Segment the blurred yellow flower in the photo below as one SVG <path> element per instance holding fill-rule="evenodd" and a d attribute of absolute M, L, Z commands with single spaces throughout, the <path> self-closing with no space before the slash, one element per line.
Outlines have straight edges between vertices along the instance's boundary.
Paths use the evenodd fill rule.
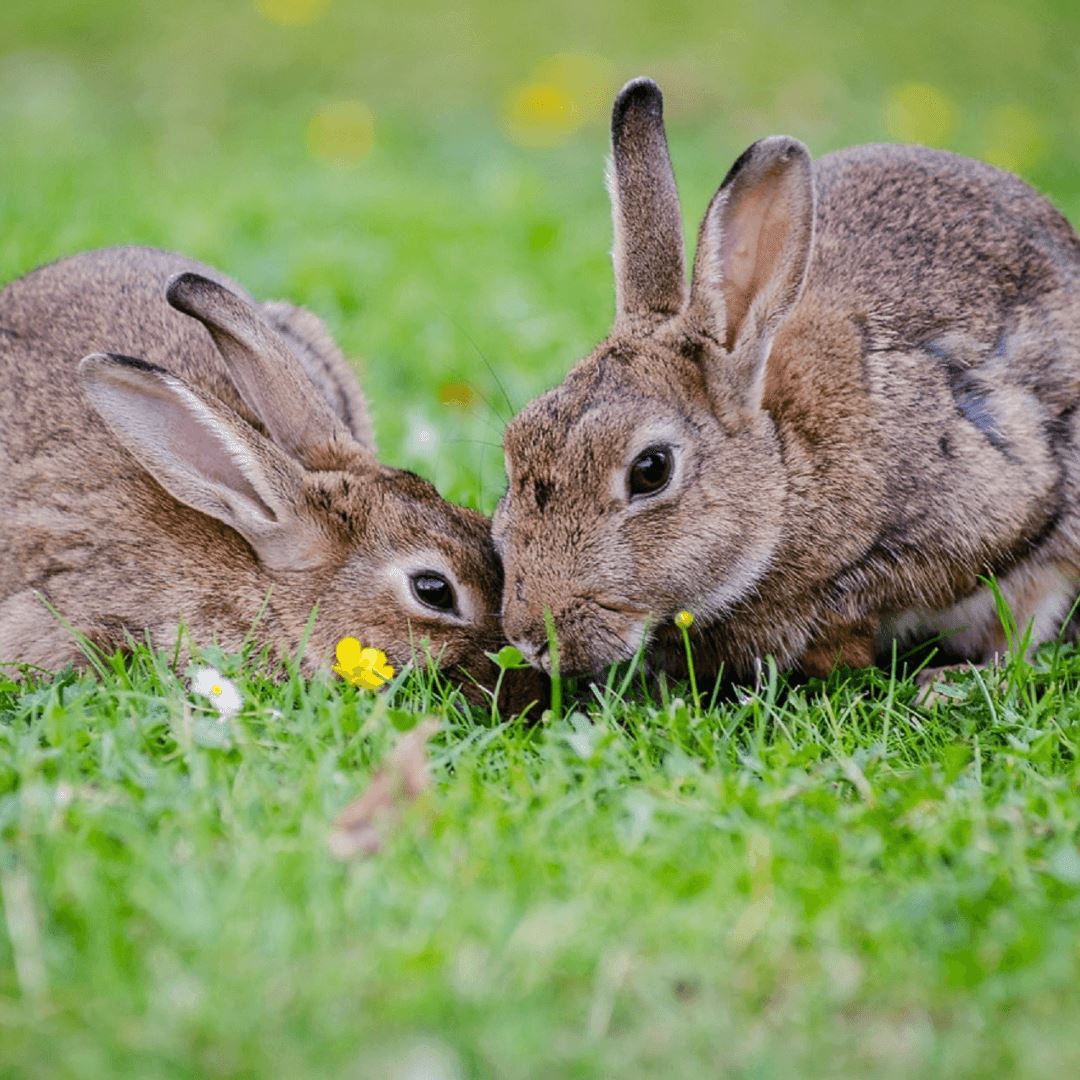
<path fill-rule="evenodd" d="M 586 123 L 605 114 L 613 85 L 614 69 L 608 61 L 596 55 L 564 53 L 545 58 L 538 63 L 525 83 L 511 89 L 504 100 L 502 117 L 504 129 L 513 142 L 526 147 L 552 147 L 564 142 Z"/>
<path fill-rule="evenodd" d="M 255 8 L 266 19 L 280 26 L 299 26 L 311 24 L 323 15 L 329 6 L 329 0 L 255 0 Z"/>
<path fill-rule="evenodd" d="M 580 126 L 574 101 L 562 88 L 544 83 L 531 83 L 513 89 L 505 101 L 503 116 L 505 129 L 512 141 L 527 147 L 548 147 L 558 145 L 575 132 Z"/>
<path fill-rule="evenodd" d="M 613 64 L 604 57 L 590 53 L 559 53 L 541 60 L 536 66 L 530 81 L 561 88 L 575 103 L 577 115 L 581 123 L 607 119 L 616 85 L 616 72 Z"/>
<path fill-rule="evenodd" d="M 983 135 L 982 157 L 993 164 L 1013 172 L 1022 173 L 1038 163 L 1045 151 L 1046 139 L 1039 117 L 1027 108 L 1019 105 L 1002 105 L 991 110 L 982 125 Z"/>
<path fill-rule="evenodd" d="M 673 621 L 677 627 L 683 630 L 689 629 L 694 621 L 694 616 L 690 611 L 683 609 L 676 614 Z"/>
<path fill-rule="evenodd" d="M 313 115 L 307 126 L 307 142 L 312 155 L 319 160 L 329 164 L 346 165 L 355 164 L 368 155 L 374 144 L 374 118 L 370 109 L 361 101 L 349 100 L 330 103 L 323 106 Z"/>
<path fill-rule="evenodd" d="M 333 671 L 348 682 L 363 689 L 376 690 L 394 676 L 395 670 L 382 650 L 362 646 L 359 640 L 353 637 L 345 637 L 339 641 L 336 647 L 337 664 L 333 665 Z"/>
<path fill-rule="evenodd" d="M 441 404 L 466 408 L 470 407 L 476 399 L 476 393 L 468 383 L 450 382 L 441 385 L 438 390 L 438 399 Z"/>
<path fill-rule="evenodd" d="M 897 141 L 918 143 L 930 146 L 942 146 L 948 141 L 955 127 L 955 108 L 950 98 L 941 90 L 931 85 L 922 83 L 907 83 L 892 88 L 887 97 L 884 108 L 884 126 L 890 137 Z"/>

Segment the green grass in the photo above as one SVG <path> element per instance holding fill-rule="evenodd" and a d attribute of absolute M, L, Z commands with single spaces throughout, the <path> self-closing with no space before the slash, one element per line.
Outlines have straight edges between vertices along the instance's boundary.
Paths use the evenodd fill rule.
<path fill-rule="evenodd" d="M 225 726 L 203 712 L 163 653 L 97 674 L 0 680 L 0 1076 L 70 1076 L 1068 1076 L 1080 1073 L 1080 653 L 1070 646 L 1010 667 L 1004 681 L 968 676 L 935 714 L 914 707 L 912 682 L 880 672 L 838 674 L 826 684 L 765 686 L 696 713 L 687 687 L 564 695 L 567 713 L 529 731 L 456 709 L 416 678 L 377 698 L 331 682 L 260 682 L 238 657 L 220 661 L 245 687 L 245 711 Z M 992 13 L 972 0 L 904 5 L 695 4 L 401 5 L 394 11 L 337 0 L 311 27 L 276 28 L 247 5 L 13 2 L 0 9 L 0 281 L 79 248 L 132 241 L 174 248 L 221 266 L 261 297 L 286 296 L 321 313 L 362 370 L 386 460 L 428 474 L 448 496 L 490 509 L 503 486 L 499 436 L 508 412 L 551 383 L 606 330 L 612 309 L 603 107 L 553 149 L 517 147 L 501 129 L 502 100 L 553 52 L 599 53 L 609 82 L 649 70 L 668 88 L 671 140 L 690 230 L 731 159 L 755 136 L 788 129 L 819 152 L 915 126 L 960 151 L 1009 159 L 1080 221 L 1080 95 L 1075 78 L 1076 5 L 1043 1 Z M 411 720 L 432 709 L 444 717 L 432 750 L 436 783 L 376 858 L 342 865 L 327 853 L 328 827 Z M 325 100 L 363 99 L 377 124 L 371 154 L 347 168 L 320 163 L 307 151 L 305 125 Z M 897 119 L 910 83 L 932 87 L 926 114 Z M 478 393 L 470 407 L 442 404 L 465 382 Z"/>
<path fill-rule="evenodd" d="M 799 689 L 770 687 L 698 718 L 681 697 L 645 704 L 605 694 L 562 719 L 529 731 L 448 713 L 433 752 L 437 786 L 375 859 L 342 866 L 327 854 L 328 825 L 398 735 L 382 699 L 323 683 L 247 684 L 249 706 L 227 727 L 201 713 L 164 661 L 141 656 L 130 671 L 1 691 L 0 769 L 4 915 L 0 1058 L 24 1075 L 388 1075 L 595 1075 L 1076 1075 L 1080 929 L 1080 855 L 1076 852 L 1080 657 L 1049 653 L 1033 671 L 1021 665 L 1002 691 L 971 680 L 947 711 L 931 720 L 911 707 L 912 687 L 878 674 Z M 405 1062 L 428 1055 L 443 1071 L 409 1074 Z"/>

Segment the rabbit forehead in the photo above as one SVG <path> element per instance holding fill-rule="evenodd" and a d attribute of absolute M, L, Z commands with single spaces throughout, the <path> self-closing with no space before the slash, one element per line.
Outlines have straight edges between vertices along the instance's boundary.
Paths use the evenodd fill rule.
<path fill-rule="evenodd" d="M 347 564 L 373 570 L 420 552 L 438 551 L 447 570 L 464 584 L 487 596 L 498 591 L 501 584 L 500 567 L 491 541 L 489 520 L 479 513 L 444 500 L 431 483 L 411 472 L 382 467 L 375 471 L 312 474 L 307 480 L 307 502 L 312 512 L 324 522 L 327 532 L 340 538 L 344 545 Z"/>
<path fill-rule="evenodd" d="M 647 339 L 633 342 L 607 342 L 572 371 L 563 384 L 531 402 L 508 426 L 504 441 L 509 469 L 533 471 L 548 468 L 557 472 L 568 466 L 567 456 L 599 461 L 604 466 L 621 462 L 630 447 L 645 437 L 645 429 L 656 430 L 666 427 L 698 429 L 711 412 L 702 371 L 693 354 L 673 342 Z"/>
<path fill-rule="evenodd" d="M 480 513 L 445 500 L 430 482 L 412 473 L 401 470 L 386 470 L 389 474 L 383 482 L 382 512 L 380 516 L 379 542 L 385 550 L 397 553 L 437 550 L 445 558 L 448 568 L 460 576 L 473 578 L 477 587 L 498 587 L 499 567 L 491 539 L 489 519 Z"/>

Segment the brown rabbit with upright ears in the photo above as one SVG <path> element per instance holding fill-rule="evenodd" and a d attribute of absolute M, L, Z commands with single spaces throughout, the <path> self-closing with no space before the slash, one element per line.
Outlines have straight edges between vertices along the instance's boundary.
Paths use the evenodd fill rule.
<path fill-rule="evenodd" d="M 673 614 L 692 611 L 695 660 L 704 670 L 748 677 L 760 657 L 820 675 L 839 662 L 866 666 L 895 640 L 947 632 L 950 653 L 983 662 L 1004 646 L 992 595 L 979 578 L 994 574 L 1019 623 L 1037 643 L 1057 636 L 1080 585 L 1080 239 L 1055 207 L 1013 175 L 948 153 L 907 146 L 866 146 L 812 160 L 798 140 L 780 136 L 756 142 L 735 162 L 704 216 L 690 286 L 685 282 L 681 216 L 655 83 L 638 78 L 617 95 L 612 122 L 616 316 L 612 334 L 556 388 L 528 405 L 506 430 L 508 488 L 492 525 L 504 565 L 504 630 L 538 667 L 548 665 L 545 608 L 553 615 L 563 671 L 589 673 L 634 655 L 645 640 L 655 666 L 680 669 Z"/>
<path fill-rule="evenodd" d="M 169 646 L 183 622 L 196 642 L 238 650 L 251 630 L 285 654 L 297 649 L 314 605 L 319 607 L 304 659 L 308 671 L 327 663 L 344 635 L 383 649 L 398 667 L 413 659 L 425 638 L 442 667 L 465 680 L 491 681 L 497 672 L 483 652 L 499 648 L 500 569 L 483 515 L 442 501 L 431 483 L 377 462 L 365 400 L 347 364 L 315 315 L 282 303 L 261 307 L 216 272 L 175 255 L 146 249 L 124 248 L 87 253 L 44 267 L 7 286 L 0 299 L 0 661 L 56 666 L 80 659 L 79 644 L 45 604 L 107 651 L 124 645 L 128 633 Z M 520 696 L 532 695 L 539 684 L 521 684 Z"/>

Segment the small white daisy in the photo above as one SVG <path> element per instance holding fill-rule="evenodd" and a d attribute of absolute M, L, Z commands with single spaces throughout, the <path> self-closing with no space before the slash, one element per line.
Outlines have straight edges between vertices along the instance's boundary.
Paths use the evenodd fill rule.
<path fill-rule="evenodd" d="M 192 691 L 209 699 L 222 718 L 228 718 L 236 714 L 242 706 L 243 698 L 236 685 L 213 667 L 199 669 L 193 673 L 191 687 Z"/>

